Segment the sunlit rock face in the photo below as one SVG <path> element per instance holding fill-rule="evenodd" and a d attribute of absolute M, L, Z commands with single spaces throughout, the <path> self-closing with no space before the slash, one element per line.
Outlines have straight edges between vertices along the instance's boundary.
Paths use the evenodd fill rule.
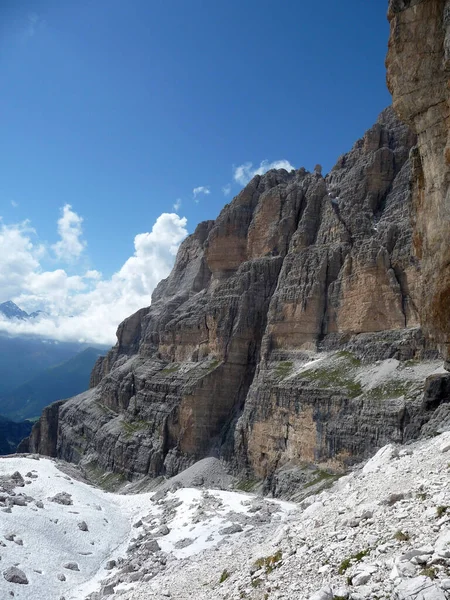
<path fill-rule="evenodd" d="M 265 478 L 274 491 L 274 474 L 284 465 L 317 464 L 338 469 L 367 455 L 391 440 L 400 441 L 416 436 L 431 411 L 421 405 L 423 381 L 374 392 L 360 379 L 366 366 L 378 360 L 406 360 L 432 357 L 418 326 L 422 289 L 420 260 L 412 255 L 410 169 L 409 154 L 417 137 L 389 108 L 329 173 L 275 170 L 254 178 L 214 220 L 203 223 L 181 245 L 171 275 L 157 286 L 150 307 L 140 310 L 119 325 L 116 345 L 94 368 L 89 391 L 62 404 L 56 414 L 46 414 L 44 426 L 30 438 L 30 451 L 51 449 L 59 457 L 101 469 L 122 472 L 124 476 L 174 474 L 206 455 L 222 456 L 239 471 Z M 318 372 L 307 367 L 313 354 L 324 359 Z M 45 430 L 56 431 L 56 438 L 45 441 Z"/>
<path fill-rule="evenodd" d="M 450 45 L 450 2 L 443 0 L 391 0 L 389 6 L 390 34 L 388 55 L 386 60 L 388 85 L 393 97 L 393 106 L 399 117 L 417 133 L 418 143 L 412 154 L 414 241 L 415 256 L 422 262 L 421 300 L 419 308 L 422 325 L 427 334 L 436 340 L 446 361 L 447 368 L 450 367 L 450 212 L 449 184 L 450 180 L 449 103 Z"/>

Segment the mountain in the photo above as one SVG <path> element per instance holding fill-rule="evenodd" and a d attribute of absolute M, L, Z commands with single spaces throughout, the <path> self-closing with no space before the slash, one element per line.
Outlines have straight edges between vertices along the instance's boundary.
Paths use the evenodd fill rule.
<path fill-rule="evenodd" d="M 181 244 L 172 273 L 155 288 L 151 306 L 138 311 L 119 326 L 117 345 L 95 365 L 89 391 L 44 412 L 29 441 L 31 451 L 42 450 L 70 461 L 86 460 L 104 470 L 120 472 L 131 478 L 140 475 L 173 475 L 205 456 L 218 455 L 247 477 L 265 480 L 266 491 L 278 494 L 303 477 L 306 464 L 341 470 L 391 441 L 403 441 L 419 436 L 422 427 L 431 420 L 446 388 L 431 382 L 440 364 L 435 347 L 425 339 L 419 327 L 421 263 L 411 255 L 412 239 L 409 153 L 417 138 L 388 108 L 325 178 L 320 172 L 273 170 L 252 180 L 215 220 L 203 223 Z"/>
<path fill-rule="evenodd" d="M 172 273 L 154 289 L 151 306 L 138 311 L 119 325 L 117 345 L 94 366 L 90 391 L 45 411 L 27 443 L 32 452 L 43 448 L 52 455 L 131 478 L 141 475 L 174 475 L 205 456 L 219 456 L 243 477 L 264 481 L 264 490 L 278 495 L 305 482 L 305 470 L 311 465 L 340 472 L 390 442 L 403 442 L 425 435 L 434 435 L 450 426 L 450 375 L 441 364 L 450 369 L 450 213 L 450 155 L 448 143 L 448 87 L 450 23 L 444 1 L 390 0 L 391 35 L 386 68 L 395 106 L 382 112 L 378 120 L 326 176 L 316 172 L 275 170 L 256 176 L 214 221 L 203 222 L 181 245 Z"/>
<path fill-rule="evenodd" d="M 31 336 L 11 336 L 0 333 L 0 398 L 43 371 L 68 360 L 88 347 L 90 344 L 74 342 L 62 342 Z M 108 349 L 103 346 L 97 346 L 104 352 Z"/>
<path fill-rule="evenodd" d="M 49 368 L 35 376 L 9 393 L 0 397 L 0 414 L 16 420 L 32 419 L 40 415 L 44 407 L 57 400 L 73 396 L 87 389 L 89 385 L 90 374 L 95 363 L 101 354 L 100 350 L 90 347 L 60 364 Z"/>
<path fill-rule="evenodd" d="M 15 452 L 19 443 L 30 434 L 32 427 L 32 421 L 14 422 L 4 417 L 0 416 L 0 455 L 7 455 Z"/>
<path fill-rule="evenodd" d="M 7 302 L 0 303 L 0 313 L 4 315 L 7 319 L 17 319 L 24 320 L 38 315 L 39 311 L 30 315 L 18 307 L 14 302 L 10 301 L 5 301 Z"/>

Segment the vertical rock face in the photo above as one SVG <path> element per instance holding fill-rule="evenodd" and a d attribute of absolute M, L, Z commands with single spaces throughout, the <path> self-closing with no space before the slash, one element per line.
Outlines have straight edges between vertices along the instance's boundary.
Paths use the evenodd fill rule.
<path fill-rule="evenodd" d="M 449 102 L 450 46 L 450 2 L 446 0 L 391 0 L 389 6 L 390 33 L 389 48 L 386 62 L 388 87 L 393 95 L 393 106 L 399 117 L 411 126 L 418 136 L 417 148 L 412 152 L 413 186 L 414 244 L 415 254 L 422 264 L 423 277 L 420 310 L 422 324 L 427 333 L 437 341 L 449 368 L 450 364 L 450 184 Z"/>
<path fill-rule="evenodd" d="M 427 418 L 421 408 L 420 389 L 398 386 L 386 402 L 386 390 L 371 391 L 361 380 L 360 360 L 413 359 L 427 354 L 418 326 L 418 306 L 421 299 L 420 260 L 411 256 L 412 235 L 409 151 L 417 141 L 415 135 L 390 110 L 386 109 L 372 128 L 337 163 L 327 177 L 301 169 L 295 171 L 275 170 L 254 178 L 214 221 L 204 222 L 181 244 L 173 271 L 154 291 L 152 305 L 137 312 L 119 325 L 116 345 L 94 368 L 89 391 L 60 405 L 56 415 L 46 413 L 30 438 L 31 450 L 55 454 L 62 458 L 124 473 L 127 477 L 176 473 L 197 459 L 213 454 L 227 458 L 236 468 L 265 478 L 276 492 L 275 472 L 283 465 L 310 463 L 338 467 L 362 458 L 384 443 L 416 435 Z M 309 369 L 312 353 L 320 352 L 321 369 Z"/>

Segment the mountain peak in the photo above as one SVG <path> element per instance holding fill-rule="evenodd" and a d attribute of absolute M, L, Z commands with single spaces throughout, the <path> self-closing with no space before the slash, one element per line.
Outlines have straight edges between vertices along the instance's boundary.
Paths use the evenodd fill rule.
<path fill-rule="evenodd" d="M 10 300 L 0 304 L 0 313 L 7 317 L 5 318 L 12 319 L 14 318 L 22 320 L 26 319 L 30 317 L 27 312 L 24 311 L 13 302 Z"/>

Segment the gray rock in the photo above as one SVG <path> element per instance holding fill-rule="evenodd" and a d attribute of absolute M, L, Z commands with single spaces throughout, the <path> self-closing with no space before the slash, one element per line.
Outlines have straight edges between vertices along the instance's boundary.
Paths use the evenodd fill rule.
<path fill-rule="evenodd" d="M 66 581 L 66 576 L 64 574 L 60 573 L 56 575 L 58 580 L 63 582 Z"/>
<path fill-rule="evenodd" d="M 23 585 L 29 583 L 27 577 L 23 571 L 16 567 L 12 566 L 3 572 L 4 579 L 11 583 L 21 584 Z"/>
<path fill-rule="evenodd" d="M 63 564 L 63 567 L 66 569 L 74 571 L 78 571 L 80 570 L 78 564 L 75 562 L 67 562 Z"/>
<path fill-rule="evenodd" d="M 411 579 L 407 579 L 401 582 L 395 590 L 393 596 L 395 600 L 446 600 L 445 593 L 429 578 L 424 576 L 420 576 Z"/>
<path fill-rule="evenodd" d="M 57 503 L 63 505 L 73 505 L 72 495 L 66 492 L 60 492 L 50 499 L 51 502 Z"/>
<path fill-rule="evenodd" d="M 180 540 L 179 540 L 174 544 L 174 548 L 177 549 L 182 549 L 191 545 L 194 541 L 193 539 L 189 538 L 184 538 Z"/>
<path fill-rule="evenodd" d="M 219 534 L 224 535 L 228 535 L 238 533 L 243 531 L 243 529 L 241 525 L 237 523 L 235 523 L 227 527 L 223 528 L 219 530 Z"/>
<path fill-rule="evenodd" d="M 84 521 L 82 521 L 76 524 L 81 531 L 86 532 L 88 531 L 88 526 L 86 522 Z"/>

